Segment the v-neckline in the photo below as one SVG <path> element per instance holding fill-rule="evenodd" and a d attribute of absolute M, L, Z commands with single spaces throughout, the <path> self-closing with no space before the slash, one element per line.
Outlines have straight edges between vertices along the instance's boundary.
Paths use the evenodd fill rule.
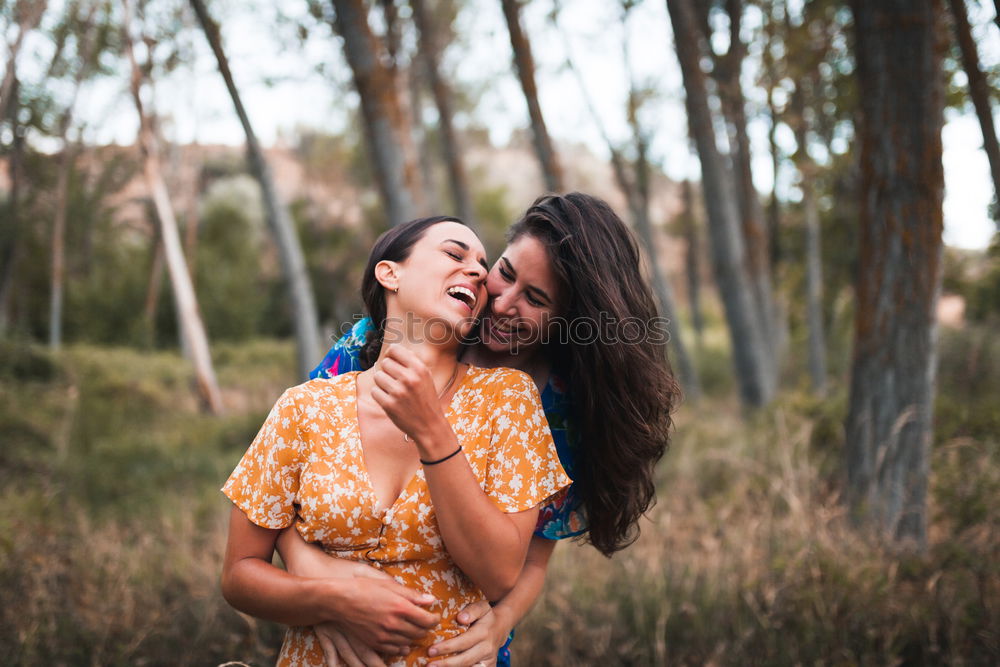
<path fill-rule="evenodd" d="M 409 489 L 419 477 L 419 473 L 423 466 L 419 463 L 410 476 L 393 502 L 379 509 L 379 498 L 376 492 L 367 464 L 361 430 L 359 406 L 360 400 L 358 381 L 362 371 L 354 371 L 353 385 L 354 401 L 352 420 L 359 460 L 359 469 L 366 485 L 372 511 L 375 516 L 382 517 L 394 510 L 408 494 Z M 477 367 L 469 363 L 467 368 L 458 381 L 444 413 L 445 418 L 451 424 L 450 417 L 453 411 L 453 406 L 456 398 L 464 388 L 465 382 Z"/>

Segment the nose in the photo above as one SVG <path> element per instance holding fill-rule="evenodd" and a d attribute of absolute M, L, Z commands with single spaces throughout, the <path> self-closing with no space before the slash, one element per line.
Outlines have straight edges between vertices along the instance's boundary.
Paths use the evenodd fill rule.
<path fill-rule="evenodd" d="M 492 309 L 495 314 L 512 317 L 517 313 L 514 306 L 515 302 L 513 295 L 514 289 L 506 289 L 492 299 Z"/>
<path fill-rule="evenodd" d="M 471 262 L 466 270 L 466 274 L 481 283 L 484 282 L 487 274 L 486 270 L 482 265 L 477 262 Z"/>

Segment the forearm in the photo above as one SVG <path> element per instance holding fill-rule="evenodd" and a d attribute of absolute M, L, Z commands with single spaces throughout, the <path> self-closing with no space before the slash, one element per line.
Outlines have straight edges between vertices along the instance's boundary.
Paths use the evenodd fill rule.
<path fill-rule="evenodd" d="M 276 542 L 276 547 L 288 572 L 301 577 L 344 577 L 355 576 L 356 568 L 365 566 L 329 555 L 317 544 L 306 542 L 294 527 L 289 527 L 280 533 Z"/>
<path fill-rule="evenodd" d="M 483 492 L 465 456 L 457 455 L 442 463 L 424 466 L 424 472 L 434 507 L 437 521 L 449 555 L 470 579 L 492 600 L 500 599 L 513 587 L 522 568 L 534 518 L 505 513 Z M 449 425 L 445 421 L 443 425 L 416 442 L 423 460 L 436 460 L 453 452 L 459 445 Z"/>
<path fill-rule="evenodd" d="M 323 580 L 301 577 L 286 572 L 259 558 L 244 558 L 223 571 L 222 594 L 232 607 L 256 617 L 288 625 L 311 625 L 328 621 L 336 617 L 337 587 Z"/>
<path fill-rule="evenodd" d="M 532 537 L 523 569 L 513 589 L 492 608 L 504 637 L 525 617 L 534 605 L 543 588 L 549 559 L 557 541 L 536 537 Z"/>

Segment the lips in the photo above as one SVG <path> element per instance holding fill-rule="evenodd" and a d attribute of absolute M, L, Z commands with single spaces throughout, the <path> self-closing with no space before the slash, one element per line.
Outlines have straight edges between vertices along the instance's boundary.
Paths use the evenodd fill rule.
<path fill-rule="evenodd" d="M 516 330 L 516 328 L 508 328 L 501 326 L 495 319 L 491 318 L 488 323 L 490 335 L 496 339 L 504 343 L 509 342 Z"/>
<path fill-rule="evenodd" d="M 473 311 L 477 302 L 477 296 L 473 290 L 463 285 L 455 285 L 448 288 L 446 292 L 449 296 L 460 302 L 464 305 L 471 311 Z"/>

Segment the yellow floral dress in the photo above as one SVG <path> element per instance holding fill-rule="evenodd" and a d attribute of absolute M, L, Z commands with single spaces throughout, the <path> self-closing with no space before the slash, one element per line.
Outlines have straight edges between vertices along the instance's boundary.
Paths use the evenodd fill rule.
<path fill-rule="evenodd" d="M 392 575 L 401 584 L 433 595 L 437 601 L 429 608 L 443 620 L 407 657 L 397 659 L 394 665 L 421 665 L 427 663 L 426 649 L 432 644 L 461 632 L 453 618 L 466 604 L 483 599 L 482 593 L 461 571 L 446 553 L 421 466 L 392 505 L 379 514 L 375 508 L 375 496 L 364 461 L 357 416 L 356 371 L 328 379 L 313 380 L 287 390 L 276 403 L 260 431 L 222 490 L 254 523 L 268 529 L 283 529 L 294 523 L 305 541 L 319 543 L 330 555 L 368 563 Z M 445 414 L 483 491 L 507 514 L 534 508 L 570 483 L 560 463 L 544 416 L 537 388 L 529 376 L 513 369 L 485 369 L 471 366 L 463 377 Z M 294 627 L 287 631 L 277 665 L 325 665 L 316 635 L 310 628 Z"/>

